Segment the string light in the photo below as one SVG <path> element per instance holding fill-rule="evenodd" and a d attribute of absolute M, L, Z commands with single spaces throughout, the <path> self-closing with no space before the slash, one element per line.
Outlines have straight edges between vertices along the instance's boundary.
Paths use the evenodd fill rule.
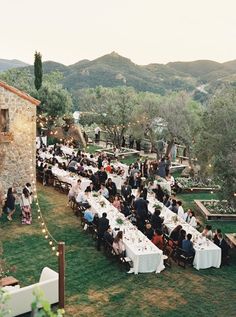
<path fill-rule="evenodd" d="M 33 198 L 34 196 L 35 203 L 37 207 L 38 217 L 37 217 L 40 222 L 41 227 L 43 227 L 41 230 L 44 237 L 47 241 L 50 238 L 49 244 L 54 254 L 57 248 L 58 242 L 52 235 L 49 231 L 46 225 L 39 203 L 37 192 L 36 183 L 34 179 L 35 179 L 35 174 L 31 172 L 35 170 L 34 169 L 33 163 L 34 161 L 31 157 L 30 161 L 31 163 L 30 167 L 31 173 L 30 175 L 32 179 L 31 182 L 33 188 L 32 188 L 34 193 Z M 57 256 L 59 255 L 58 250 L 55 255 Z M 32 153 L 32 152 L 33 151 L 29 152 Z"/>

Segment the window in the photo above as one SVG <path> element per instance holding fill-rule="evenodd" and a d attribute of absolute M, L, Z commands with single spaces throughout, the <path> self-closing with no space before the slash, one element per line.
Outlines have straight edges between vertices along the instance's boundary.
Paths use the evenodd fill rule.
<path fill-rule="evenodd" d="M 9 110 L 7 109 L 0 109 L 0 132 L 8 132 L 9 130 Z"/>

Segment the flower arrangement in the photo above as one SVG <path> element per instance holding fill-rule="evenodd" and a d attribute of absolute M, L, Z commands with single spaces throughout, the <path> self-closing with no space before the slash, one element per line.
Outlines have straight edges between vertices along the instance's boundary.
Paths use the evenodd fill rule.
<path fill-rule="evenodd" d="M 162 209 L 162 205 L 159 203 L 155 203 L 153 206 L 153 208 L 157 209 L 155 208 L 159 209 Z"/>
<path fill-rule="evenodd" d="M 172 221 L 176 224 L 178 220 L 178 216 L 177 215 L 173 215 L 172 217 Z"/>
<path fill-rule="evenodd" d="M 104 207 L 106 205 L 105 201 L 100 201 L 99 203 L 101 207 Z"/>
<path fill-rule="evenodd" d="M 116 219 L 117 224 L 122 225 L 124 223 L 123 219 L 119 218 Z"/>

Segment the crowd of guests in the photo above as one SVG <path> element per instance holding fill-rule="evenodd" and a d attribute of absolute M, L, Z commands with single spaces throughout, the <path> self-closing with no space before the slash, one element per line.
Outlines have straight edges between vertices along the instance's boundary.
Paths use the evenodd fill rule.
<path fill-rule="evenodd" d="M 199 224 L 192 209 L 184 210 L 182 202 L 176 198 L 175 192 L 176 186 L 174 178 L 170 173 L 171 162 L 168 156 L 163 157 L 160 162 L 147 160 L 142 161 L 138 158 L 135 163 L 130 164 L 128 171 L 128 177 L 124 177 L 125 171 L 116 163 L 119 161 L 112 162 L 106 154 L 102 152 L 96 156 L 91 155 L 77 151 L 73 151 L 71 155 L 64 155 L 61 144 L 56 144 L 50 148 L 43 147 L 37 152 L 38 169 L 44 172 L 46 185 L 51 172 L 51 166 L 55 166 L 89 179 L 91 184 L 82 192 L 80 178 L 76 183 L 72 185 L 68 195 L 68 205 L 71 201 L 75 201 L 86 209 L 84 216 L 86 221 L 94 223 L 98 228 L 98 249 L 100 249 L 102 239 L 106 236 L 110 242 L 114 243 L 111 230 L 109 226 L 109 221 L 105 214 L 100 218 L 92 213 L 87 199 L 90 192 L 96 191 L 107 199 L 156 245 L 162 250 L 165 246 L 165 238 L 168 238 L 168 248 L 173 249 L 177 246 L 185 251 L 189 255 L 194 255 L 194 251 L 192 239 L 192 235 L 188 233 L 179 224 L 170 234 L 164 225 L 163 220 L 160 216 L 160 211 L 157 207 L 152 215 L 147 207 L 149 203 L 147 197 L 148 193 L 154 193 L 155 197 L 174 213 L 194 228 L 198 228 Z M 120 191 L 117 190 L 116 185 L 108 175 L 114 173 L 121 176 L 125 179 Z M 169 184 L 172 190 L 172 194 L 165 192 L 158 182 L 158 178 L 165 179 Z M 226 249 L 222 233 L 218 232 L 213 241 L 222 248 Z M 121 245 L 122 237 L 121 232 L 115 241 L 120 246 L 115 248 L 117 252 L 120 250 L 124 251 Z M 44 151 L 51 154 L 50 159 L 44 159 L 39 155 Z M 212 240 L 207 226 L 201 234 Z M 154 180 L 147 184 L 143 181 L 154 176 Z M 57 159 L 58 156 L 66 158 L 66 162 L 62 162 Z M 136 195 L 133 194 L 133 189 L 136 189 Z M 221 242 L 216 242 L 216 236 L 218 239 Z M 116 241 L 119 237 L 119 243 Z"/>

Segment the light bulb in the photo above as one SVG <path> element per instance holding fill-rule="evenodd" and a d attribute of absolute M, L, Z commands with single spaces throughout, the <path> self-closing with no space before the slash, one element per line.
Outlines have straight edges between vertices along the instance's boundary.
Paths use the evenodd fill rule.
<path fill-rule="evenodd" d="M 55 246 L 53 246 L 52 249 L 52 251 L 55 251 Z"/>
<path fill-rule="evenodd" d="M 44 229 L 42 229 L 42 232 L 45 233 L 47 231 Z"/>
<path fill-rule="evenodd" d="M 57 250 L 56 255 L 57 256 L 59 256 L 59 252 Z"/>
<path fill-rule="evenodd" d="M 42 216 L 38 216 L 38 219 L 42 218 L 40 217 Z"/>
<path fill-rule="evenodd" d="M 48 235 L 45 235 L 45 239 L 48 239 Z"/>
<path fill-rule="evenodd" d="M 52 245 L 52 241 L 50 241 L 49 244 Z"/>

